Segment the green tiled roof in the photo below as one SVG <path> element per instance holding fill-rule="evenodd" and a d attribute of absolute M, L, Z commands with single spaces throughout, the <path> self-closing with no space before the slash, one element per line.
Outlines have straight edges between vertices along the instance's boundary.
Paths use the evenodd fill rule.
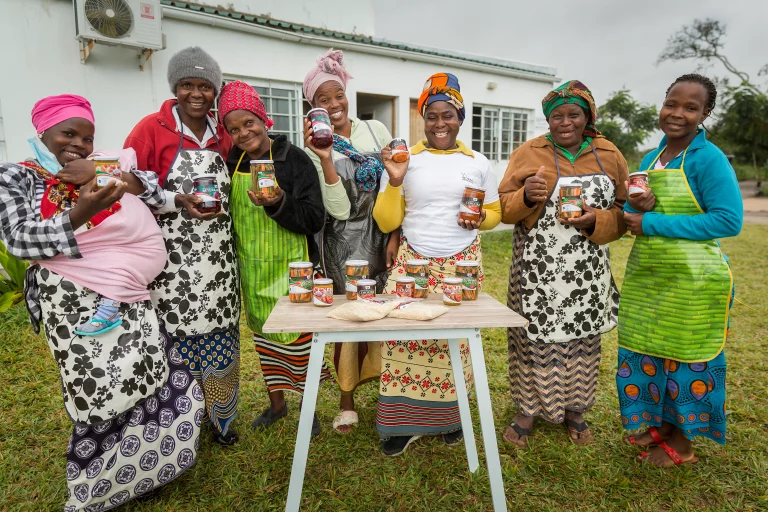
<path fill-rule="evenodd" d="M 253 16 L 242 13 L 225 10 L 217 7 L 209 7 L 186 2 L 170 0 L 161 0 L 162 5 L 230 18 L 234 20 L 244 21 L 297 34 L 311 34 L 324 37 L 354 42 L 420 54 L 453 59 L 505 69 L 523 72 L 546 77 L 555 77 L 555 70 L 549 67 L 530 65 L 486 57 L 465 54 L 432 48 L 422 47 L 359 35 L 334 31 L 287 22 L 259 16 Z"/>

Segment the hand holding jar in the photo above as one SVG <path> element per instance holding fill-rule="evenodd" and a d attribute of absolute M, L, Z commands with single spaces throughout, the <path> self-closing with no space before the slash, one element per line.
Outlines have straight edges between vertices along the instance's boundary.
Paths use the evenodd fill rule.
<path fill-rule="evenodd" d="M 409 162 L 409 157 L 408 153 L 404 161 L 396 162 L 392 157 L 393 155 L 392 148 L 388 145 L 382 148 L 381 152 L 384 165 L 389 177 L 389 184 L 394 187 L 402 185 L 406 173 L 407 173 Z"/>
<path fill-rule="evenodd" d="M 313 143 L 313 139 L 315 136 L 315 131 L 311 122 L 308 118 L 304 117 L 304 131 L 305 147 L 307 147 L 319 157 L 321 161 L 331 159 L 332 151 L 332 144 L 322 148 L 316 147 Z M 330 123 L 331 134 L 336 131 L 331 123 Z"/>

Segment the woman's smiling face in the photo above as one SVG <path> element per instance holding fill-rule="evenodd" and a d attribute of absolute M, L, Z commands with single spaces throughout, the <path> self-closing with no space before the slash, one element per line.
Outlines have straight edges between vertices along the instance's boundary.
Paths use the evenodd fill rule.
<path fill-rule="evenodd" d="M 328 111 L 330 118 L 332 124 L 337 131 L 344 127 L 348 120 L 348 110 L 349 104 L 344 90 L 340 84 L 333 80 L 323 82 L 317 90 L 314 96 L 313 103 L 313 107 L 322 108 Z"/>
<path fill-rule="evenodd" d="M 683 138 L 696 133 L 699 124 L 703 122 L 710 114 L 706 107 L 707 101 L 707 90 L 702 84 L 694 82 L 679 82 L 670 89 L 659 112 L 659 128 L 671 139 Z"/>
<path fill-rule="evenodd" d="M 424 116 L 425 126 L 425 133 L 429 146 L 436 149 L 445 150 L 455 148 L 460 126 L 460 118 L 458 110 L 452 105 L 446 101 L 435 101 L 426 108 Z"/>
<path fill-rule="evenodd" d="M 85 158 L 93 152 L 95 127 L 91 122 L 85 119 L 76 117 L 65 120 L 45 130 L 42 136 L 42 141 L 48 149 L 57 159 L 62 166 L 72 161 Z"/>

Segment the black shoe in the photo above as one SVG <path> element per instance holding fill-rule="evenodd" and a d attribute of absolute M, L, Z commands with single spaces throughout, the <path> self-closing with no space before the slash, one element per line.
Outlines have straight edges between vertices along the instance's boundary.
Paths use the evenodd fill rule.
<path fill-rule="evenodd" d="M 313 420 L 311 432 L 311 437 L 318 437 L 321 432 L 321 425 L 319 421 L 319 419 L 315 413 L 313 416 Z"/>
<path fill-rule="evenodd" d="M 450 446 L 454 446 L 460 443 L 463 439 L 463 431 L 460 429 L 457 431 L 442 435 L 443 439 L 446 445 Z"/>
<path fill-rule="evenodd" d="M 404 453 L 408 446 L 420 438 L 422 436 L 416 435 L 414 436 L 395 436 L 381 443 L 381 447 L 384 454 L 388 456 L 396 456 Z"/>
<path fill-rule="evenodd" d="M 214 433 L 214 441 L 220 445 L 225 446 L 230 446 L 236 443 L 239 439 L 238 435 L 231 427 L 226 434 L 218 434 Z"/>
<path fill-rule="evenodd" d="M 252 427 L 255 429 L 263 428 L 267 428 L 271 426 L 280 419 L 284 417 L 288 414 L 288 406 L 285 402 L 284 408 L 279 412 L 274 412 L 271 407 L 266 409 L 254 422 L 253 420 Z"/>

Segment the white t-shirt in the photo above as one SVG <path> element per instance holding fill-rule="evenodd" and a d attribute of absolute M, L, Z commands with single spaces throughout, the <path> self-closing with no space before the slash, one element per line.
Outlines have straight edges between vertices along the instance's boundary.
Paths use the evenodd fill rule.
<path fill-rule="evenodd" d="M 474 158 L 460 152 L 449 154 L 434 154 L 427 151 L 423 151 L 410 157 L 410 163 L 401 189 L 405 199 L 405 215 L 402 225 L 402 233 L 407 239 L 408 243 L 422 255 L 430 257 L 442 257 L 451 256 L 460 252 L 471 245 L 477 235 L 477 230 L 467 230 L 460 227 L 457 222 L 464 189 L 468 186 L 485 189 L 484 205 L 499 201 L 497 180 L 491 164 L 485 156 L 473 150 Z M 385 189 L 389 180 L 388 174 L 383 172 L 381 182 L 381 192 Z"/>

